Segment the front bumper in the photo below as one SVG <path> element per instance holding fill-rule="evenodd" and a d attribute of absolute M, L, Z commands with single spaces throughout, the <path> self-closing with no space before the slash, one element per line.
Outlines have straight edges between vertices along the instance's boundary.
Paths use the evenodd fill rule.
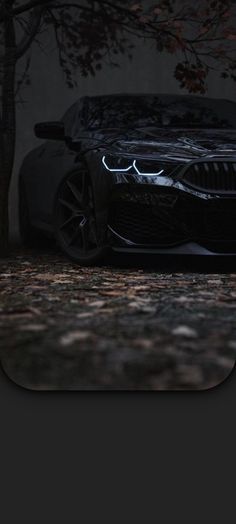
<path fill-rule="evenodd" d="M 218 160 L 213 156 L 190 160 L 183 158 L 173 162 L 173 168 L 169 166 L 171 156 L 168 160 L 168 169 L 159 176 L 150 176 L 131 171 L 127 172 L 108 171 L 102 163 L 102 153 L 100 158 L 94 154 L 90 159 L 90 170 L 93 175 L 95 202 L 97 212 L 98 226 L 102 242 L 109 244 L 113 250 L 126 252 L 167 254 L 232 255 L 236 254 L 236 185 L 234 181 L 236 174 L 236 158 L 226 158 L 221 156 Z M 160 165 L 164 164 L 166 160 L 159 157 L 153 161 L 153 168 L 148 158 L 148 165 L 138 162 L 139 171 L 143 173 L 158 172 Z M 212 183 L 208 189 L 196 185 L 197 170 L 190 171 L 191 166 L 195 167 L 196 161 L 201 171 L 201 184 L 203 179 L 206 184 Z"/>
<path fill-rule="evenodd" d="M 113 183 L 109 201 L 110 201 L 108 218 L 109 243 L 114 251 L 124 252 L 189 255 L 236 255 L 236 195 L 217 195 L 201 192 L 183 184 L 180 179 L 175 181 L 169 177 L 158 177 L 153 180 L 128 176 L 124 176 L 112 175 Z"/>

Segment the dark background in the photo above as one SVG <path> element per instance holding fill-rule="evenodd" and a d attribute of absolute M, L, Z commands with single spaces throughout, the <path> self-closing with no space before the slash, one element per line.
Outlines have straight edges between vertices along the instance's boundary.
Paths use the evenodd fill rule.
<path fill-rule="evenodd" d="M 232 376 L 222 385 L 208 392 L 143 394 L 101 393 L 33 393 L 18 387 L 11 383 L 0 370 L 0 418 L 1 466 L 0 470 L 1 488 L 1 521 L 5 524 L 20 522 L 37 524 L 81 522 L 85 524 L 99 521 L 112 523 L 129 522 L 158 522 L 165 524 L 181 521 L 188 524 L 233 522 L 235 510 L 235 440 L 236 436 L 235 417 L 236 382 Z"/>

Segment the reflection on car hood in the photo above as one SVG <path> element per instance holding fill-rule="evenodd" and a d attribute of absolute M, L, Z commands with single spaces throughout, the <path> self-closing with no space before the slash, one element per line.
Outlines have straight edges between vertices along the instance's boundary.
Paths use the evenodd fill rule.
<path fill-rule="evenodd" d="M 236 157 L 236 129 L 188 129 L 184 128 L 174 129 L 147 127 L 126 131 L 122 130 L 118 131 L 104 130 L 99 135 L 105 140 L 109 140 L 109 149 L 117 153 L 120 152 L 145 157 L 157 157 L 188 161 L 206 156 L 227 157 Z"/>

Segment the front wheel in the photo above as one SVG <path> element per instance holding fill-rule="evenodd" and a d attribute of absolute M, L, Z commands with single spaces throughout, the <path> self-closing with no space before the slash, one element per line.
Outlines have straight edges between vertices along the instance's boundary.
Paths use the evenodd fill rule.
<path fill-rule="evenodd" d="M 59 187 L 55 201 L 54 213 L 55 235 L 59 245 L 64 252 L 73 260 L 81 265 L 92 265 L 98 263 L 103 259 L 107 252 L 107 247 L 99 245 L 96 215 L 91 181 L 86 168 L 82 167 L 81 170 L 71 173 L 65 177 Z"/>

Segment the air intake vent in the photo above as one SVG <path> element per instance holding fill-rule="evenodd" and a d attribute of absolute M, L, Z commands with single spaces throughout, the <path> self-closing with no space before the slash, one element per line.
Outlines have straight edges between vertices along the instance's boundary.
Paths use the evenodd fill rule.
<path fill-rule="evenodd" d="M 174 216 L 172 210 L 166 210 L 161 208 L 136 204 L 132 202 L 114 202 L 109 217 L 109 224 L 112 229 L 121 236 L 137 244 L 150 245 L 167 246 L 176 245 L 188 239 L 188 234 L 178 222 Z"/>
<path fill-rule="evenodd" d="M 191 165 L 184 175 L 183 180 L 186 184 L 198 190 L 216 194 L 228 194 L 236 193 L 236 162 L 222 161 L 216 160 L 218 161 L 199 162 Z"/>

